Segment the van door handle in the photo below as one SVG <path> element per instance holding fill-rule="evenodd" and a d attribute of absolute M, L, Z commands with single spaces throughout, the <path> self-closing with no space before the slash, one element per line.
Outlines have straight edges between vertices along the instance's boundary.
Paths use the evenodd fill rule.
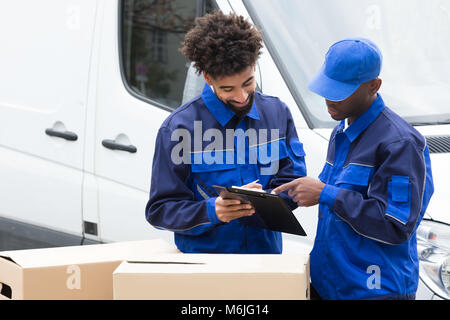
<path fill-rule="evenodd" d="M 126 145 L 118 143 L 117 142 L 113 140 L 106 139 L 102 141 L 102 145 L 106 148 L 112 150 L 116 150 L 123 151 L 131 153 L 135 153 L 137 152 L 137 148 L 135 146 L 131 145 Z"/>
<path fill-rule="evenodd" d="M 52 128 L 49 128 L 45 130 L 45 133 L 50 136 L 55 137 L 61 138 L 70 141 L 77 141 L 78 139 L 77 133 L 76 135 L 75 133 L 68 131 L 59 131 Z"/>

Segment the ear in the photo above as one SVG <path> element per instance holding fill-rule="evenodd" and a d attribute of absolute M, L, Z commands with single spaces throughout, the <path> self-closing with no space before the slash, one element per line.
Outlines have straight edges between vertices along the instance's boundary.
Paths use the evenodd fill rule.
<path fill-rule="evenodd" d="M 211 86 L 212 84 L 212 77 L 204 71 L 203 72 L 203 76 L 207 84 Z"/>
<path fill-rule="evenodd" d="M 376 95 L 380 88 L 382 84 L 382 80 L 379 78 L 375 78 L 377 79 L 372 80 L 369 85 L 369 93 L 372 95 Z"/>

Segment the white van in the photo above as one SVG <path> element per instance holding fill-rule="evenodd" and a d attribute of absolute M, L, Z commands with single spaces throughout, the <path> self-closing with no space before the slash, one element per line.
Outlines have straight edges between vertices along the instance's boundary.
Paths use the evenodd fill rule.
<path fill-rule="evenodd" d="M 447 1 L 396 0 L 322 0 L 216 0 L 14 0 L 0 3 L 0 148 L 0 250 L 83 244 L 141 239 L 162 238 L 172 241 L 173 233 L 153 229 L 145 219 L 144 210 L 148 197 L 155 140 L 158 129 L 170 112 L 201 91 L 203 83 L 178 50 L 186 32 L 194 23 L 194 18 L 217 8 L 227 12 L 234 11 L 249 18 L 263 30 L 266 48 L 258 64 L 257 81 L 261 92 L 280 97 L 290 108 L 307 155 L 308 175 L 317 177 L 325 161 L 328 139 L 335 122 L 331 121 L 322 99 L 307 90 L 307 85 L 319 68 L 329 45 L 344 37 L 359 36 L 370 38 L 380 46 L 385 56 L 382 95 L 387 104 L 415 126 L 427 138 L 430 148 L 436 190 L 418 234 L 421 263 L 419 299 L 450 298 L 450 194 L 446 185 L 450 178 L 450 109 L 448 105 L 450 98 L 450 5 Z M 309 236 L 303 237 L 284 235 L 286 251 L 311 250 L 317 221 L 317 207 L 296 209 L 295 213 Z"/>

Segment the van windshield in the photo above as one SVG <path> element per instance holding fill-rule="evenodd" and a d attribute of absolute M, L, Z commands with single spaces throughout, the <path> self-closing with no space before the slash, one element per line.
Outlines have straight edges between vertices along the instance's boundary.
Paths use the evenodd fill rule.
<path fill-rule="evenodd" d="M 328 48 L 335 42 L 348 37 L 364 37 L 370 39 L 379 46 L 384 56 L 383 69 L 380 78 L 384 81 L 380 93 L 388 106 L 414 125 L 450 123 L 450 0 L 379 0 L 375 2 L 371 0 L 285 0 L 275 2 L 271 0 L 243 0 L 253 20 L 263 31 L 267 47 L 281 71 L 293 95 L 311 127 L 316 128 L 332 127 L 336 124 L 329 116 L 323 99 L 308 90 L 307 86 L 321 67 Z"/>

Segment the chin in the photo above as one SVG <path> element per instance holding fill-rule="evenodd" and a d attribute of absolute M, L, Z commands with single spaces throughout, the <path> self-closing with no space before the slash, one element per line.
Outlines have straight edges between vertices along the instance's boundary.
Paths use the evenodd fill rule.
<path fill-rule="evenodd" d="M 336 114 L 332 115 L 330 113 L 331 118 L 336 121 L 341 121 L 346 119 L 346 117 L 341 115 Z"/>
<path fill-rule="evenodd" d="M 335 116 L 331 116 L 332 119 L 336 121 L 342 121 L 343 119 L 339 117 Z"/>
<path fill-rule="evenodd" d="M 243 116 L 251 111 L 253 105 L 254 99 L 254 94 L 253 94 L 249 97 L 248 101 L 249 99 L 248 103 L 244 106 L 239 106 L 241 107 L 236 106 L 229 101 L 228 101 L 225 103 L 229 109 L 231 109 L 235 114 L 239 116 Z"/>

